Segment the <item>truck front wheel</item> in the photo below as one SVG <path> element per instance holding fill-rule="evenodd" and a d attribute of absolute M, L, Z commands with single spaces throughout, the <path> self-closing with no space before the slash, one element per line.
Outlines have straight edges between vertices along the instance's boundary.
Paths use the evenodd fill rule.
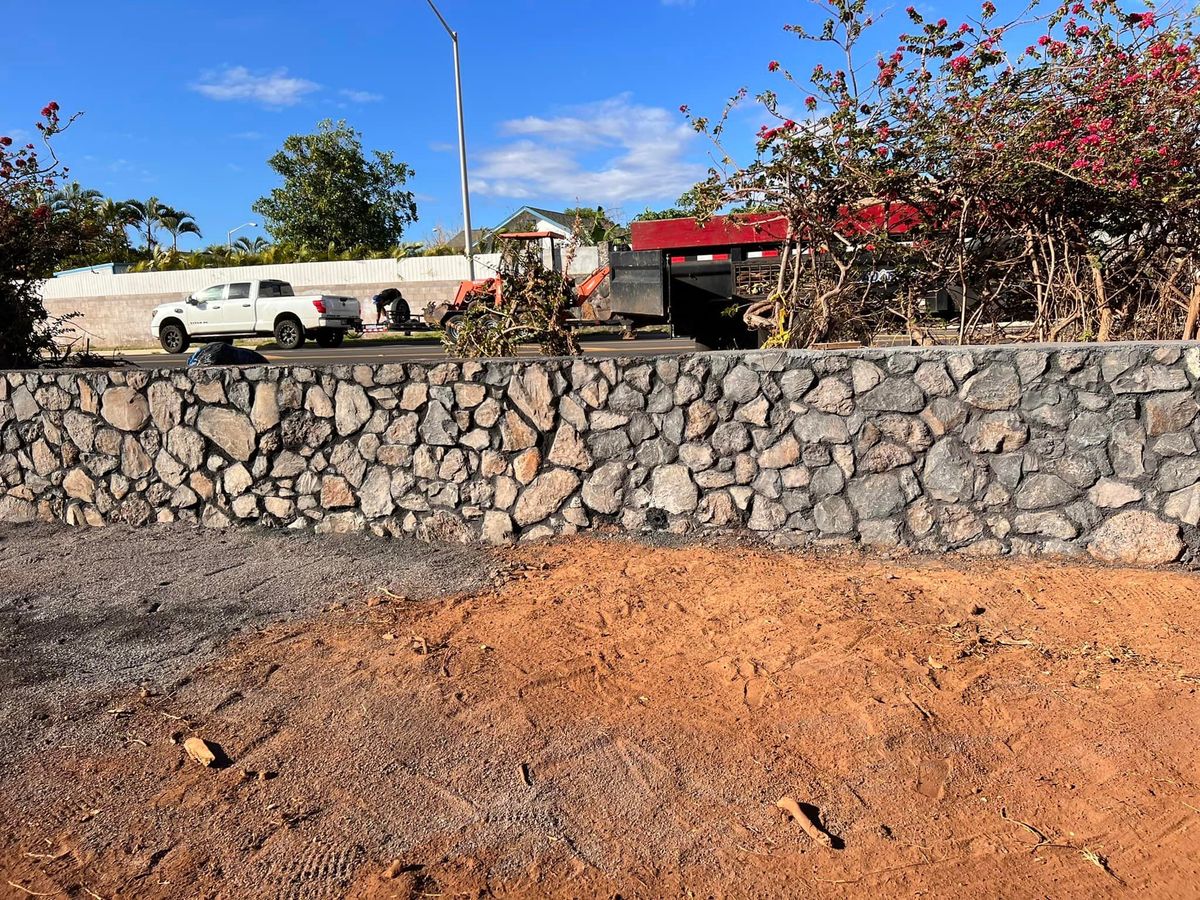
<path fill-rule="evenodd" d="M 305 333 L 302 324 L 296 319 L 292 317 L 285 317 L 278 321 L 274 329 L 274 335 L 276 343 L 281 350 L 296 350 L 303 346 L 305 339 Z"/>
<path fill-rule="evenodd" d="M 340 329 L 323 329 L 316 333 L 315 338 L 318 345 L 323 348 L 334 348 L 338 347 L 343 343 L 346 332 Z"/>
<path fill-rule="evenodd" d="M 160 343 L 164 351 L 171 354 L 185 353 L 191 341 L 185 330 L 181 325 L 173 323 L 167 323 L 160 328 Z"/>

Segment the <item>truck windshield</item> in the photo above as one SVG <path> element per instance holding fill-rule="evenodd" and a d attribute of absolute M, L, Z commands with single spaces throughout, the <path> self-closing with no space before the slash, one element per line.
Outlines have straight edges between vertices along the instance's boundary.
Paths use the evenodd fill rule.
<path fill-rule="evenodd" d="M 292 287 L 289 283 L 280 281 L 261 281 L 259 288 L 259 297 L 290 297 L 295 295 Z"/>

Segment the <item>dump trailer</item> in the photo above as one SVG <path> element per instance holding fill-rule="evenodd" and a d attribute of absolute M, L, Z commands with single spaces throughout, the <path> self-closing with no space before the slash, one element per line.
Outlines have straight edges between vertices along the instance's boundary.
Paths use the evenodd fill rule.
<path fill-rule="evenodd" d="M 633 222 L 631 249 L 611 252 L 609 260 L 611 272 L 608 296 L 612 315 L 629 319 L 636 325 L 670 322 L 675 332 L 714 348 L 753 346 L 757 336 L 744 326 L 740 313 L 747 304 L 768 295 L 777 283 L 782 249 L 787 237 L 787 223 L 775 213 L 732 217 L 715 216 L 703 222 L 690 218 Z"/>

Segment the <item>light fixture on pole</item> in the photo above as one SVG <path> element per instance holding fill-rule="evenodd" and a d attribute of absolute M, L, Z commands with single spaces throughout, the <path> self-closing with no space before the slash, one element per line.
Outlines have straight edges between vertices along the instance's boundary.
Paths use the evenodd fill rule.
<path fill-rule="evenodd" d="M 475 270 L 473 252 L 473 234 L 471 225 L 464 121 L 460 66 L 458 33 L 452 30 L 432 0 L 426 0 L 451 38 L 453 45 L 460 159 L 461 182 L 464 222 L 464 251 L 467 256 L 469 279 L 475 281 Z"/>
<path fill-rule="evenodd" d="M 227 249 L 232 250 L 232 235 L 237 231 L 247 227 L 257 227 L 257 222 L 248 222 L 231 229 L 227 233 Z"/>

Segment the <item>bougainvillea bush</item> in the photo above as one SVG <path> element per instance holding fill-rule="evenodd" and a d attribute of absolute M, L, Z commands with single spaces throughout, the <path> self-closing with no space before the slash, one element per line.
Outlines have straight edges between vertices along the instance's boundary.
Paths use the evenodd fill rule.
<path fill-rule="evenodd" d="M 757 96 L 769 123 L 758 132 L 755 159 L 739 166 L 728 153 L 697 191 L 701 216 L 747 201 L 779 211 L 794 238 L 774 293 L 746 311 L 747 324 L 768 329 L 775 345 L 800 346 L 837 339 L 867 339 L 882 328 L 906 327 L 916 340 L 930 340 L 927 299 L 940 294 L 953 300 L 959 339 L 1089 340 L 1196 337 L 1200 240 L 1200 44 L 1192 15 L 1182 8 L 1128 9 L 1115 0 L 1023 5 L 1003 12 L 989 1 L 961 20 L 928 20 L 912 6 L 895 49 L 864 65 L 859 51 L 874 22 L 862 0 L 833 0 L 824 30 L 814 34 L 792 25 L 787 30 L 833 49 L 839 66 L 818 65 L 803 79 L 779 60 L 766 66 L 787 88 Z M 694 126 L 722 143 L 732 107 L 747 97 L 743 90 L 718 121 L 692 116 Z"/>
<path fill-rule="evenodd" d="M 71 123 L 60 119 L 58 103 L 51 102 L 41 112 L 41 120 L 36 124 L 43 146 L 15 141 L 9 136 L 0 135 L 0 368 L 31 366 L 55 350 L 55 338 L 64 323 L 47 315 L 39 293 L 40 283 L 52 274 L 59 262 L 80 250 L 81 234 L 73 218 L 52 216 L 46 200 L 67 173 L 52 150 L 52 139 Z"/>

